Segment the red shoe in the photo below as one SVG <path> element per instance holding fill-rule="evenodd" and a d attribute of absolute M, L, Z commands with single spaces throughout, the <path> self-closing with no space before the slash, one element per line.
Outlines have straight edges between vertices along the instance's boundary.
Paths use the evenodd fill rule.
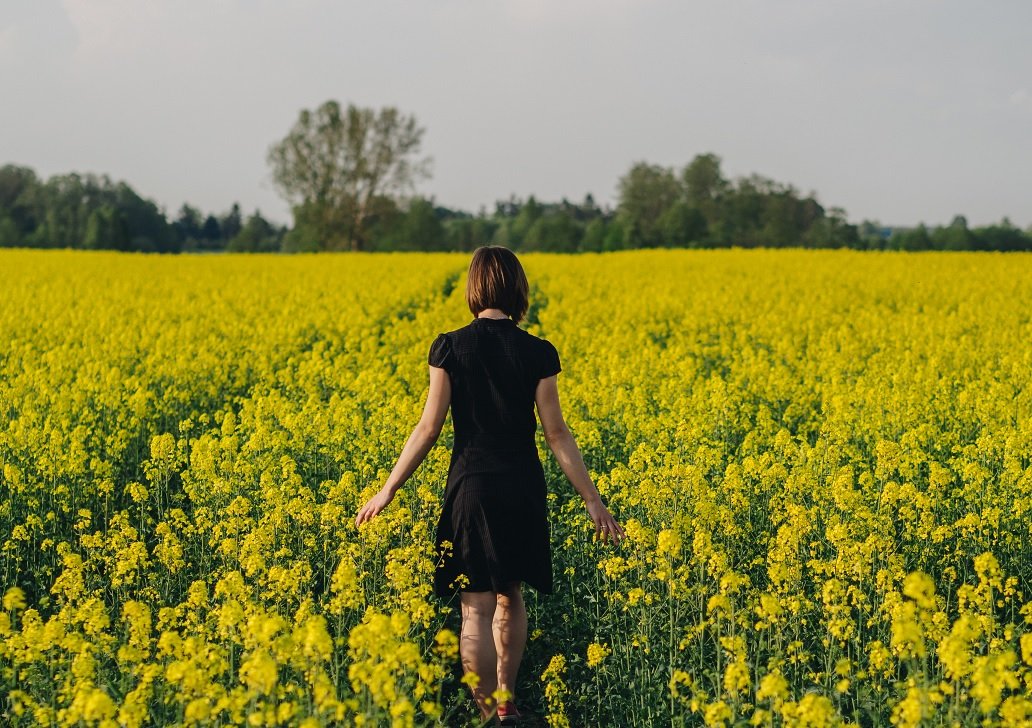
<path fill-rule="evenodd" d="M 517 725 L 522 716 L 517 709 L 513 701 L 510 700 L 498 705 L 497 714 L 500 724 L 504 726 L 508 726 Z"/>

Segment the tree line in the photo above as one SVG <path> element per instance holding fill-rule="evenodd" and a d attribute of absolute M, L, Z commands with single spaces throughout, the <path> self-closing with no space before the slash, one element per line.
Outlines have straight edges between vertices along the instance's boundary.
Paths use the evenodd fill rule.
<path fill-rule="evenodd" d="M 842 207 L 823 207 L 814 195 L 757 174 L 728 179 L 721 169 L 721 158 L 713 153 L 699 154 L 680 169 L 638 161 L 618 180 L 616 208 L 600 207 L 589 193 L 580 202 L 511 198 L 474 213 L 437 205 L 434 199 L 412 194 L 416 181 L 430 177 L 432 159 L 418 155 L 424 131 L 412 116 L 391 107 L 375 110 L 330 101 L 313 110 L 304 109 L 286 136 L 269 147 L 267 158 L 275 185 L 292 208 L 293 226 L 279 226 L 265 219 L 257 209 L 244 219 L 238 203 L 222 214 L 205 213 L 185 203 L 171 221 L 159 206 L 137 194 L 128 184 L 93 174 L 63 174 L 42 181 L 31 168 L 10 165 L 0 168 L 0 246 L 61 247 L 169 252 L 204 251 L 304 252 L 330 250 L 468 250 L 491 243 L 526 251 L 593 252 L 655 247 L 792 247 L 921 250 L 1032 250 L 1032 227 L 1023 231 L 1005 218 L 998 224 L 971 228 L 960 214 L 947 225 L 887 228 L 872 220 L 850 224 Z"/>
<path fill-rule="evenodd" d="M 268 222 L 257 209 L 245 219 L 238 203 L 222 214 L 205 213 L 185 203 L 174 219 L 169 220 L 164 210 L 151 200 L 142 197 L 125 182 L 114 182 L 106 175 L 72 173 L 55 175 L 43 181 L 31 168 L 14 165 L 0 166 L 0 247 L 52 247 L 154 252 L 221 251 L 276 251 L 281 249 L 286 228 Z"/>

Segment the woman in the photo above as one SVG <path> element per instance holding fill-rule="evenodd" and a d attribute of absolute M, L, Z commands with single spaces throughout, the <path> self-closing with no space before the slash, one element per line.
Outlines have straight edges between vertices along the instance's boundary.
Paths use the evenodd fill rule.
<path fill-rule="evenodd" d="M 535 403 L 547 443 L 568 478 L 583 499 L 597 537 L 617 544 L 625 533 L 603 504 L 560 409 L 556 375 L 561 371 L 558 354 L 553 344 L 518 327 L 528 308 L 528 281 L 520 262 L 508 248 L 492 245 L 476 249 L 468 270 L 466 300 L 474 319 L 462 328 L 438 335 L 429 349 L 430 385 L 424 412 L 384 487 L 362 507 L 356 518 L 357 526 L 381 512 L 436 441 L 450 405 L 454 430 L 454 444 L 435 541 L 439 559 L 435 575 L 435 594 L 444 598 L 460 590 L 462 619 L 460 652 L 464 673 L 474 672 L 480 680 L 471 691 L 485 719 L 494 712 L 492 694 L 496 689 L 512 696 L 527 637 L 527 615 L 521 591 L 523 581 L 545 595 L 553 592 L 551 550 L 544 472 L 535 446 Z M 511 698 L 496 706 L 501 724 L 514 725 L 519 714 Z"/>

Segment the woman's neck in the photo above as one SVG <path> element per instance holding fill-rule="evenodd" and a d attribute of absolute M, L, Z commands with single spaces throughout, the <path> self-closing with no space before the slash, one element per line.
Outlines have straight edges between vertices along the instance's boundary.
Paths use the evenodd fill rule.
<path fill-rule="evenodd" d="M 497 319 L 510 317 L 503 311 L 497 308 L 488 308 L 481 311 L 477 316 L 477 318 L 490 318 Z"/>

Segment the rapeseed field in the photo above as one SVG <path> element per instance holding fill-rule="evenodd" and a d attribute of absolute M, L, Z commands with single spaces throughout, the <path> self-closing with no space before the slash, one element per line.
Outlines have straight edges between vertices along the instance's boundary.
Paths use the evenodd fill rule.
<path fill-rule="evenodd" d="M 554 342 L 563 362 L 558 384 L 564 413 L 602 496 L 629 536 L 618 548 L 592 540 L 592 521 L 538 434 L 549 487 L 556 594 L 539 598 L 527 588 L 530 633 L 516 697 L 551 726 L 1029 725 L 1032 715 L 1032 256 L 1019 254 L 660 249 L 574 256 L 522 253 L 532 290 L 527 329 Z M 458 605 L 432 596 L 432 541 L 450 455 L 450 419 L 437 445 L 382 514 L 356 530 L 354 514 L 383 484 L 426 401 L 428 347 L 436 334 L 465 325 L 472 317 L 463 301 L 467 253 L 151 256 L 101 252 L 0 250 L 0 711 L 11 726 L 475 726 L 472 700 L 458 678 Z"/>

